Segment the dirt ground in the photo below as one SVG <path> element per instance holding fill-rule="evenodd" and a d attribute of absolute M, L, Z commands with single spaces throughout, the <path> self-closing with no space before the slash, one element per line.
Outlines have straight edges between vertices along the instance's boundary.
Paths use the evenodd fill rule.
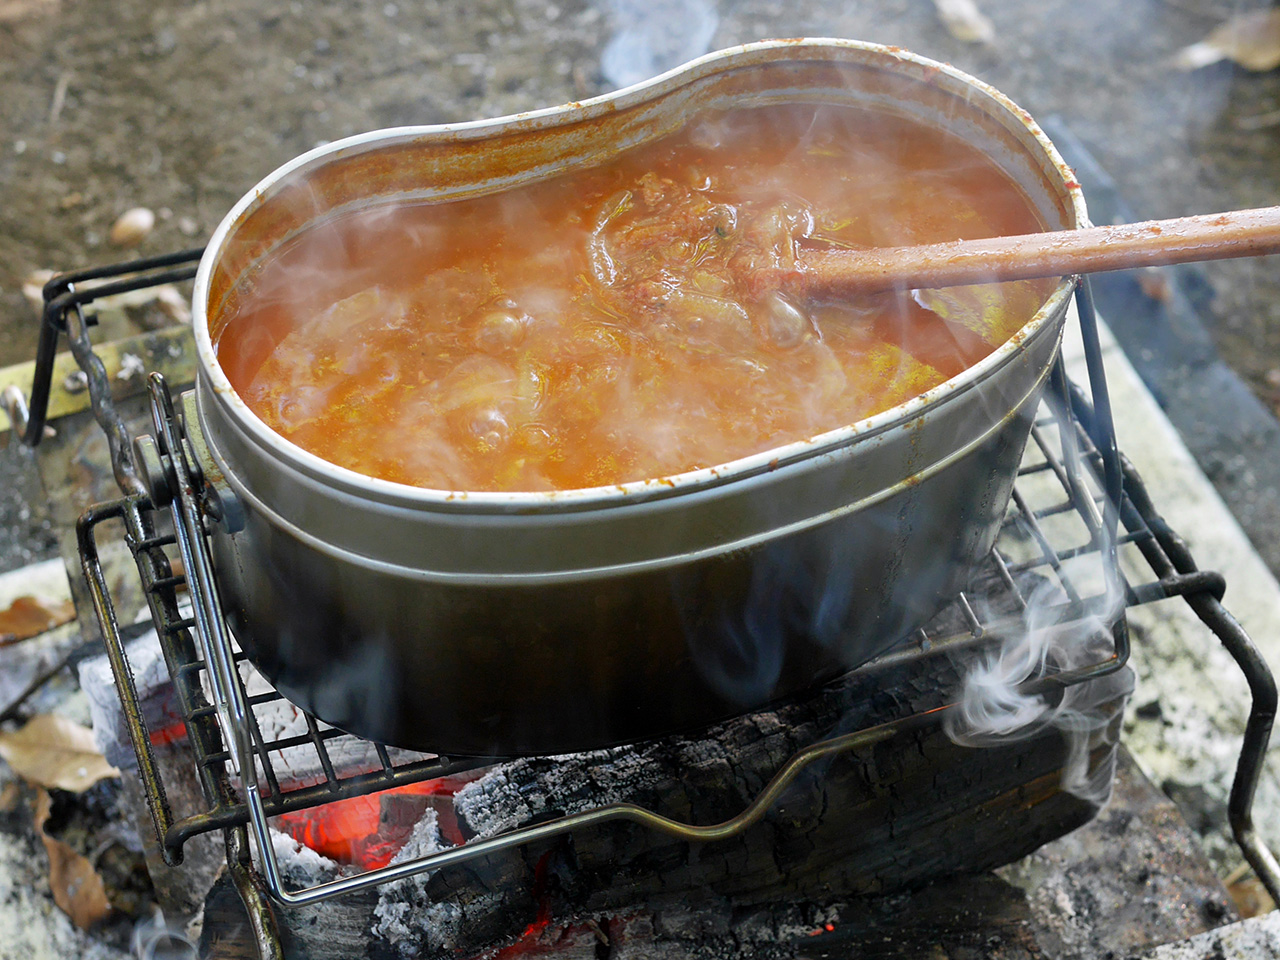
<path fill-rule="evenodd" d="M 115 0 L 0 0 L 0 367 L 32 358 L 38 327 L 20 288 L 33 269 L 61 270 L 200 246 L 235 202 L 271 169 L 320 143 L 383 126 L 470 120 L 577 100 L 613 89 L 602 62 L 628 13 L 638 10 L 675 27 L 673 36 L 713 49 L 767 37 L 833 35 L 894 44 L 957 66 L 997 86 L 1042 120 L 1055 115 L 1094 155 L 1138 218 L 1158 218 L 1280 203 L 1280 70 L 1254 74 L 1225 62 L 1187 73 L 1173 68 L 1172 57 L 1236 13 L 1269 5 L 1273 0 L 975 0 L 995 29 L 989 43 L 965 43 L 947 32 L 932 0 Z M 1224 358 L 1272 412 L 1280 408 L 1280 257 L 1205 264 L 1209 293 L 1199 310 Z M 1280 484 L 1279 442 L 1269 450 L 1273 472 L 1257 468 L 1258 449 L 1224 448 L 1210 474 L 1274 571 L 1280 572 Z M 56 549 L 29 470 L 13 445 L 0 453 L 0 571 L 18 567 Z M 138 205 L 156 211 L 156 228 L 134 252 L 111 246 L 107 232 L 120 213 Z M 1203 430 L 1219 434 L 1222 410 Z M 1221 402 L 1208 390 L 1202 407 Z"/>
<path fill-rule="evenodd" d="M 1172 68 L 1171 57 L 1230 16 L 1266 0 L 978 0 L 995 29 L 991 43 L 965 43 L 948 34 L 930 0 L 741 0 L 701 0 L 703 19 L 695 23 L 696 0 L 376 0 L 299 2 L 248 0 L 114 0 L 0 0 L 0 366 L 31 357 L 37 329 L 19 288 L 30 271 L 108 262 L 127 256 L 107 242 L 108 229 L 122 210 L 143 205 L 158 213 L 157 227 L 136 252 L 156 253 L 200 245 L 239 196 L 274 167 L 318 143 L 380 126 L 465 120 L 499 115 L 598 94 L 613 87 L 602 71 L 602 54 L 628 13 L 641 9 L 692 42 L 702 25 L 710 48 L 775 36 L 842 36 L 892 43 L 955 64 L 1004 90 L 1039 118 L 1057 114 L 1096 156 L 1139 217 L 1161 217 L 1280 202 L 1280 71 L 1254 74 L 1224 62 L 1188 74 Z M 1273 258 L 1210 265 L 1212 332 L 1227 361 L 1273 409 L 1280 403 L 1280 270 Z"/>

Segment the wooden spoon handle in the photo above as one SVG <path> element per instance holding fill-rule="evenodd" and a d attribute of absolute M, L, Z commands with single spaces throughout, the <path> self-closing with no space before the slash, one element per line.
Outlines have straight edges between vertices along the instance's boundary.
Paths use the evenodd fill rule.
<path fill-rule="evenodd" d="M 931 288 L 1020 279 L 1041 278 L 1169 264 L 1260 255 L 1280 251 L 1280 206 L 1138 223 L 915 246 L 805 252 L 793 273 L 787 272 L 778 277 L 778 286 L 804 296 L 833 296 L 898 289 Z"/>

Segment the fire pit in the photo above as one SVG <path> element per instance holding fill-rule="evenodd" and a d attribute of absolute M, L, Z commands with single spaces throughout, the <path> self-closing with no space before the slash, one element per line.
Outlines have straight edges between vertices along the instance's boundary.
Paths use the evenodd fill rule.
<path fill-rule="evenodd" d="M 958 681 L 957 659 L 1023 628 L 1030 591 L 1051 583 L 1056 627 L 1087 623 L 1101 612 L 1116 560 L 1102 533 L 1113 509 L 1122 529 L 1115 548 L 1142 563 L 1145 576 L 1124 586 L 1127 606 L 1184 595 L 1266 696 L 1266 666 L 1220 604 L 1222 578 L 1198 570 L 1180 541 L 1161 521 L 1136 474 L 1115 456 L 1102 393 L 1090 405 L 1057 368 L 1039 414 L 996 548 L 963 592 L 944 612 L 888 653 L 821 691 L 721 726 L 707 736 L 669 740 L 564 760 L 507 762 L 412 755 L 353 738 L 297 710 L 250 673 L 213 611 L 204 541 L 205 505 L 191 495 L 180 419 L 163 379 L 153 377 L 148 399 L 163 461 L 134 464 L 125 420 L 110 406 L 110 384 L 88 339 L 84 308 L 107 293 L 188 276 L 198 252 L 65 276 L 46 289 L 46 340 L 65 329 L 88 376 L 126 497 L 90 508 L 79 527 L 79 544 L 163 857 L 177 865 L 194 837 L 223 830 L 230 876 L 248 910 L 261 956 L 283 955 L 272 899 L 297 906 L 349 893 L 340 903 L 379 900 L 386 942 L 423 935 L 421 917 L 460 919 L 434 947 L 476 949 L 536 937 L 554 921 L 598 944 L 599 916 L 619 916 L 665 883 L 757 904 L 790 896 L 815 906 L 776 918 L 773 929 L 803 920 L 822 933 L 824 896 L 890 891 L 1013 859 L 1091 818 L 1097 806 L 1061 790 L 1062 749 L 1055 734 L 981 751 L 956 747 L 941 732 Z M 121 520 L 175 691 L 181 725 L 150 726 L 133 680 L 124 637 L 100 557 L 116 540 L 108 522 Z M 335 855 L 359 845 L 353 835 L 318 843 L 316 825 L 348 815 L 343 801 L 374 809 L 395 842 L 352 867 L 305 867 L 267 819 Z M 1274 883 L 1273 862 L 1254 836 L 1249 809 L 1271 723 L 1265 698 L 1255 704 L 1232 796 L 1232 823 L 1251 863 Z M 1123 616 L 1105 620 L 1106 648 L 1084 669 L 1035 679 L 1032 688 L 1060 690 L 1122 669 L 1129 644 Z M 174 737 L 189 744 L 205 808 L 179 814 L 169 804 L 173 779 L 162 745 Z M 1102 724 L 1088 754 L 1088 769 L 1110 782 L 1117 727 Z M 174 522 L 144 491 L 147 470 L 174 478 Z M 44 350 L 26 434 L 39 436 L 53 351 Z M 507 894 L 499 895 L 467 884 L 485 876 L 505 878 Z M 127 278 L 92 288 L 85 282 L 115 276 Z M 1087 330 L 1092 318 L 1087 298 L 1080 301 Z M 1085 337 L 1096 370 L 1096 343 Z"/>

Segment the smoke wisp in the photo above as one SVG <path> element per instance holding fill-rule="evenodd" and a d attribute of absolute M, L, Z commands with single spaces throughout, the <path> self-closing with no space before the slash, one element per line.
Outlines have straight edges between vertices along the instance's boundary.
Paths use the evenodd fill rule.
<path fill-rule="evenodd" d="M 713 0 L 596 0 L 615 18 L 616 32 L 602 53 L 601 70 L 606 79 L 617 87 L 629 86 L 671 69 L 708 51 L 720 19 Z"/>
<path fill-rule="evenodd" d="M 923 303 L 903 291 L 863 298 L 804 299 L 767 286 L 769 270 L 795 270 L 804 250 L 891 245 L 968 233 L 995 235 L 1033 229 L 1035 212 L 999 169 L 972 147 L 910 119 L 866 109 L 799 103 L 703 111 L 678 131 L 588 169 L 480 196 L 433 204 L 379 203 L 329 216 L 304 188 L 292 195 L 316 221 L 285 243 L 245 280 L 217 329 L 218 359 L 240 395 L 271 428 L 316 456 L 374 477 L 437 489 L 535 491 L 591 487 L 661 477 L 732 461 L 856 422 L 934 387 L 990 352 L 1033 314 L 1044 295 L 1034 284 L 1001 284 L 957 302 Z"/>
<path fill-rule="evenodd" d="M 1110 626 L 1123 611 L 1121 592 L 1113 587 L 1096 602 L 1095 612 L 1078 619 L 1071 617 L 1062 588 L 1046 580 L 1028 598 L 1024 630 L 1009 633 L 967 666 L 955 706 L 945 714 L 944 726 L 949 737 L 959 744 L 980 747 L 1036 736 L 1050 729 L 1059 731 L 1067 745 L 1062 775 L 1063 789 L 1100 807 L 1109 800 L 1115 759 L 1091 769 L 1091 754 L 1097 748 L 1115 743 L 1116 721 L 1133 689 L 1133 673 L 1121 670 L 1050 693 L 1027 693 L 1024 687 L 1029 681 L 1090 666 L 1109 657 L 1114 645 Z M 1088 562 L 1088 558 L 1078 558 L 1067 565 Z"/>

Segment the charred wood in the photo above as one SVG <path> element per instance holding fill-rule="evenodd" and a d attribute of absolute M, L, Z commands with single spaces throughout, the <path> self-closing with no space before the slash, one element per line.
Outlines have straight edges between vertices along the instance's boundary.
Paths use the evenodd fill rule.
<path fill-rule="evenodd" d="M 1096 807 L 1060 790 L 1065 750 L 1057 732 L 981 750 L 956 746 L 935 724 L 909 731 L 864 750 L 838 756 L 803 774 L 761 823 L 733 839 L 705 844 L 679 842 L 625 822 L 584 830 L 561 840 L 385 887 L 380 896 L 376 931 L 390 942 L 415 941 L 442 955 L 465 955 L 520 937 L 553 917 L 561 928 L 672 899 L 726 900 L 737 911 L 789 901 L 890 893 L 963 871 L 980 871 L 1012 861 L 1089 820 Z M 564 812 L 627 799 L 686 822 L 714 824 L 740 812 L 793 752 L 818 739 L 938 706 L 958 679 L 947 657 L 931 656 L 835 683 L 807 699 L 732 720 L 697 737 L 674 737 L 628 748 L 501 764 L 454 797 L 460 822 L 469 833 L 484 837 Z M 1090 757 L 1095 768 L 1111 768 L 1116 739 L 1114 735 Z"/>

